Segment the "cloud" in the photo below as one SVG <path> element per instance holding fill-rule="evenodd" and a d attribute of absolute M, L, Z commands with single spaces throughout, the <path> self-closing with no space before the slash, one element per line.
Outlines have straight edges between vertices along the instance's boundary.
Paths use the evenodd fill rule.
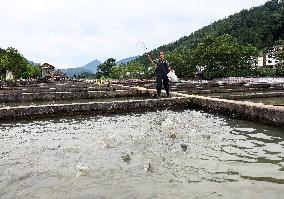
<path fill-rule="evenodd" d="M 113 57 L 119 59 L 135 55 L 142 54 L 144 50 L 136 46 L 137 42 L 142 41 L 146 43 L 150 49 L 169 43 L 198 29 L 205 25 L 246 8 L 257 6 L 266 2 L 266 0 L 241 0 L 237 1 L 233 0 L 202 0 L 198 1 L 180 0 L 107 0 L 103 1 L 95 0 L 24 0 L 7 0 L 1 2 L 0 23 L 0 47 L 4 48 L 11 46 L 16 48 L 29 59 L 38 62 L 48 62 L 59 67 L 68 67 L 81 66 L 95 59 L 103 60 L 109 57 Z"/>

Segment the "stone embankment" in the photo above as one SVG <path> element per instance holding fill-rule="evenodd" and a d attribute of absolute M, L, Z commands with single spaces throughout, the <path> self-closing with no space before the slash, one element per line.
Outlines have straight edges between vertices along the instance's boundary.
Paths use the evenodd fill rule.
<path fill-rule="evenodd" d="M 243 102 L 231 100 L 185 94 L 178 92 L 171 92 L 172 98 L 150 99 L 153 94 L 155 93 L 155 89 L 151 89 L 139 87 L 132 87 L 120 85 L 100 85 L 83 83 L 73 84 L 69 84 L 45 85 L 17 88 L 9 90 L 4 89 L 0 91 L 0 100 L 5 101 L 17 100 L 20 101 L 29 101 L 46 100 L 63 99 L 98 98 L 102 97 L 107 98 L 111 97 L 140 96 L 148 96 L 149 99 L 106 102 L 98 102 L 46 105 L 10 107 L 6 107 L 0 108 L 0 119 L 29 118 L 47 117 L 61 115 L 89 114 L 123 112 L 153 110 L 169 108 L 180 108 L 187 109 L 196 108 L 231 116 L 236 116 L 244 119 L 261 123 L 280 127 L 284 127 L 284 107 L 277 107 L 255 103 L 247 102 Z M 209 85 L 200 85 L 205 87 Z M 8 98 L 10 94 L 12 97 Z"/>
<path fill-rule="evenodd" d="M 279 127 L 284 127 L 284 107 L 278 107 L 271 105 L 266 105 L 259 103 L 246 102 L 230 100 L 199 96 L 184 96 L 191 99 L 189 107 L 194 108 L 202 109 L 206 111 L 218 113 L 229 116 L 237 117 L 243 119 L 256 122 Z"/>
<path fill-rule="evenodd" d="M 215 97 L 224 99 L 239 100 L 245 99 L 262 98 L 280 97 L 284 97 L 284 91 L 274 91 L 272 92 L 253 92 L 242 94 L 234 93 L 234 94 L 222 96 L 223 95 L 218 95 L 218 93 L 209 97 Z"/>
<path fill-rule="evenodd" d="M 220 84 L 216 83 L 173 83 L 172 86 L 171 90 L 174 91 L 180 92 L 186 94 L 205 94 L 222 93 L 243 92 L 279 92 L 284 91 L 284 85 L 283 83 L 275 84 L 266 84 L 268 83 L 260 84 L 253 84 L 233 83 L 232 84 L 224 83 Z"/>
<path fill-rule="evenodd" d="M 187 107 L 189 99 L 185 98 L 173 98 L 169 99 L 160 99 L 138 100 L 123 101 L 105 102 L 96 102 L 71 104 L 57 105 L 31 106 L 14 107 L 10 107 L 0 108 L 0 119 L 28 118 L 50 117 L 54 116 L 65 115 L 90 114 L 98 114 L 113 113 L 137 111 L 142 111 L 155 110 L 169 108 L 183 108 Z"/>
<path fill-rule="evenodd" d="M 88 99 L 109 98 L 134 97 L 137 96 L 145 96 L 150 95 L 146 92 L 142 93 L 142 92 L 137 93 L 136 89 L 132 89 L 121 85 L 99 85 L 91 83 L 73 82 L 71 83 L 49 84 L 42 84 L 27 86 L 5 87 L 0 90 L 0 103 L 15 102 L 49 101 L 62 100 Z"/>

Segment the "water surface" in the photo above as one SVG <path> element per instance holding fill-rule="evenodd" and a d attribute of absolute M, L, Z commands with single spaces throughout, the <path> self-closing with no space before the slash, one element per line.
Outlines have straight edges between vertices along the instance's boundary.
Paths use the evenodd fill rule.
<path fill-rule="evenodd" d="M 242 101 L 248 101 L 256 103 L 262 103 L 268 105 L 283 105 L 284 107 L 284 97 L 268 97 L 264 98 L 258 98 L 246 99 Z"/>
<path fill-rule="evenodd" d="M 284 192 L 284 130 L 262 125 L 192 110 L 178 111 L 164 111 L 115 115 L 93 116 L 82 116 L 43 120 L 9 122 L 0 124 L 0 198 L 166 198 L 283 198 Z"/>

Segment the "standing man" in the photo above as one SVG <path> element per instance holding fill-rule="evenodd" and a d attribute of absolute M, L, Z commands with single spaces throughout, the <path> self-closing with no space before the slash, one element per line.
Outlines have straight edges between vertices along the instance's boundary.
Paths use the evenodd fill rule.
<path fill-rule="evenodd" d="M 170 96 L 169 91 L 169 80 L 167 75 L 169 71 L 169 64 L 167 60 L 165 58 L 164 52 L 160 52 L 160 54 L 159 59 L 153 61 L 150 56 L 151 55 L 147 54 L 148 58 L 152 63 L 156 65 L 156 79 L 157 97 L 160 98 L 161 96 L 162 83 L 164 85 L 164 89 L 166 90 L 167 97 L 169 97 Z"/>

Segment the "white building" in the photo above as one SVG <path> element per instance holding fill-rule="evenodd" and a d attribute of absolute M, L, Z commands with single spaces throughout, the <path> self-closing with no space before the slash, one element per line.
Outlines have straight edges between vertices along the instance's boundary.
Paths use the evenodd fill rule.
<path fill-rule="evenodd" d="M 260 57 L 258 57 L 257 62 L 257 66 L 259 67 L 263 67 L 264 65 L 264 57 L 262 56 Z"/>
<path fill-rule="evenodd" d="M 276 66 L 276 65 L 281 61 L 277 59 L 277 52 L 284 50 L 282 46 L 275 46 L 268 50 L 268 51 L 264 56 L 265 56 L 265 60 L 263 56 L 258 58 L 257 62 L 258 61 L 257 65 L 258 67 L 262 67 L 264 66 L 272 68 Z"/>
<path fill-rule="evenodd" d="M 14 80 L 14 76 L 12 72 L 8 70 L 6 72 L 6 80 Z"/>

